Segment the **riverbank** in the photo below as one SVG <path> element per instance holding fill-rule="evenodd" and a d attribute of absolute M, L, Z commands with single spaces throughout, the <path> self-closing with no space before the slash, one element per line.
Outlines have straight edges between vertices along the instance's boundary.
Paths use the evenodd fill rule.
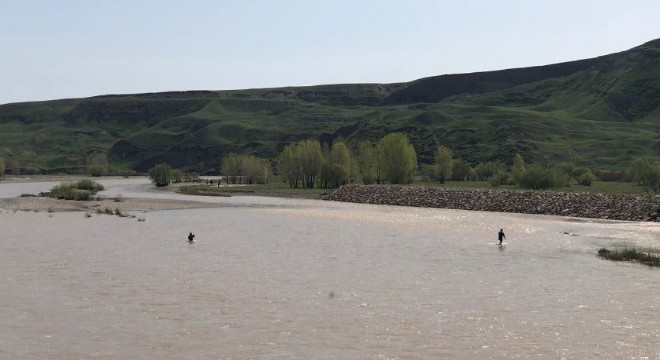
<path fill-rule="evenodd" d="M 551 191 L 533 191 L 490 189 L 456 188 L 440 188 L 417 186 L 375 185 L 362 186 L 356 185 L 347 185 L 326 194 L 324 189 L 290 189 L 286 184 L 237 186 L 192 185 L 183 183 L 170 185 L 168 191 L 191 195 L 222 196 L 244 195 L 289 198 L 321 199 L 347 202 L 484 211 L 555 215 L 588 218 L 637 221 L 660 221 L 660 195 L 651 196 L 645 195 L 588 193 L 571 193 Z M 0 210 L 13 211 L 93 211 L 99 208 L 118 209 L 122 212 L 164 210 L 215 207 L 215 203 L 190 200 L 124 198 L 119 195 L 98 200 L 81 202 L 51 199 L 42 197 L 20 197 L 0 199 Z M 74 177 L 50 177 L 37 179 L 27 178 L 15 179 L 9 183 L 25 183 L 42 181 L 72 181 Z"/>
<path fill-rule="evenodd" d="M 174 184 L 175 191 L 186 195 L 209 196 L 239 196 L 243 195 L 248 196 L 255 196 L 289 198 L 312 199 L 321 199 L 328 194 L 328 189 L 291 189 L 288 184 L 278 183 L 272 184 L 236 185 L 224 185 L 220 186 L 214 185 L 206 185 Z"/>
<path fill-rule="evenodd" d="M 77 211 L 94 212 L 103 211 L 107 209 L 124 213 L 129 212 L 140 212 L 164 210 L 170 210 L 217 207 L 221 205 L 215 203 L 180 200 L 139 198 L 122 198 L 120 202 L 112 198 L 90 201 L 83 201 L 63 200 L 44 197 L 17 197 L 13 198 L 0 199 L 0 211 L 14 212 L 19 211 L 48 212 L 60 212 Z"/>
<path fill-rule="evenodd" d="M 573 217 L 636 221 L 660 221 L 660 195 L 650 196 L 620 194 L 571 193 L 543 191 L 498 190 L 433 188 L 413 186 L 377 185 L 346 185 L 325 196 L 325 200 L 361 203 L 468 210 L 568 216 Z"/>

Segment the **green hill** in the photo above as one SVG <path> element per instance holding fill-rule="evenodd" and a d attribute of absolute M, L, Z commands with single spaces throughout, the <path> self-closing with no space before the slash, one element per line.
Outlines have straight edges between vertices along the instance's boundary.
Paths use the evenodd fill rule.
<path fill-rule="evenodd" d="M 521 153 L 527 161 L 571 162 L 603 169 L 623 169 L 637 156 L 660 157 L 660 40 L 655 40 L 627 51 L 585 60 L 543 66 L 487 72 L 436 76 L 398 84 L 349 84 L 226 91 L 191 91 L 107 96 L 0 105 L 0 157 L 17 159 L 23 168 L 39 169 L 46 172 L 69 172 L 81 170 L 87 155 L 95 151 L 108 152 L 114 165 L 143 171 L 160 162 L 166 162 L 174 167 L 206 173 L 217 171 L 221 157 L 229 151 L 274 159 L 285 145 L 302 139 L 315 138 L 328 144 L 340 136 L 352 145 L 363 139 L 376 140 L 389 132 L 405 132 L 418 152 L 419 163 L 431 163 L 435 146 L 446 145 L 453 149 L 455 156 L 474 163 L 495 160 L 510 162 L 514 154 Z"/>

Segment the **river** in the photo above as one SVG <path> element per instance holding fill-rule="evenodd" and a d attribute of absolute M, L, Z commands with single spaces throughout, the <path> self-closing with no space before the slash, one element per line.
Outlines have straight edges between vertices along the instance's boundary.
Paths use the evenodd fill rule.
<path fill-rule="evenodd" d="M 0 212 L 0 359 L 660 359 L 660 271 L 637 264 L 609 262 L 596 257 L 598 248 L 627 245 L 660 247 L 660 225 L 656 223 L 589 220 L 548 216 L 399 207 L 247 196 L 221 197 L 191 197 L 152 187 L 145 179 L 103 179 L 105 196 L 198 200 L 219 203 L 221 207 L 136 213 L 141 220 L 104 215 L 85 217 L 83 212 Z M 0 198 L 48 190 L 54 183 L 1 182 Z M 503 246 L 496 245 L 497 231 L 502 227 L 507 235 Z M 185 238 L 190 231 L 196 233 L 196 242 L 189 244 Z"/>

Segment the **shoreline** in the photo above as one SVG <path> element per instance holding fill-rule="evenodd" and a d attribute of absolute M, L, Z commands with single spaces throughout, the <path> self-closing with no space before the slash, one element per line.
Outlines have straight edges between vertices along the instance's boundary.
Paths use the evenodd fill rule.
<path fill-rule="evenodd" d="M 660 221 L 660 195 L 643 195 L 588 193 L 571 193 L 551 191 L 440 188 L 419 186 L 391 185 L 362 185 L 348 184 L 326 194 L 304 193 L 258 189 L 223 189 L 224 196 L 252 196 L 311 199 L 345 202 L 415 207 L 456 209 L 460 210 L 501 212 L 542 215 L 550 215 L 581 218 L 630 221 Z M 198 201 L 194 199 L 195 194 L 190 194 L 191 200 L 140 198 L 123 198 L 119 202 L 113 198 L 85 201 L 61 200 L 44 197 L 26 197 L 0 198 L 0 211 L 14 212 L 21 211 L 42 211 L 55 212 L 72 211 L 95 212 L 99 209 L 117 209 L 122 212 L 141 212 L 165 210 L 220 207 L 218 203 Z M 21 179 L 17 182 L 65 180 L 73 180 L 69 177 L 48 177 Z M 171 186 L 170 191 L 178 194 L 180 186 Z"/>
<path fill-rule="evenodd" d="M 152 199 L 148 198 L 123 198 L 119 201 L 109 198 L 99 200 L 81 201 L 56 199 L 44 197 L 16 197 L 12 198 L 0 199 L 0 212 L 92 212 L 103 211 L 104 209 L 117 210 L 123 213 L 130 212 L 143 212 L 165 210 L 195 209 L 220 207 L 221 204 L 191 200 Z"/>
<path fill-rule="evenodd" d="M 632 221 L 660 221 L 660 195 L 646 195 L 583 193 L 570 193 L 547 191 L 501 190 L 434 188 L 415 186 L 381 185 L 344 185 L 322 199 L 326 200 L 359 203 L 435 208 L 443 208 L 476 211 L 485 211 L 545 215 L 553 215 L 583 218 Z"/>

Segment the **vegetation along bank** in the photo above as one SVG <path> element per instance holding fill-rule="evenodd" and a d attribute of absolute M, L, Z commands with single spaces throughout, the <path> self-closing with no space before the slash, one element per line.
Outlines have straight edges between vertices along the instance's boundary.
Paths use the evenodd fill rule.
<path fill-rule="evenodd" d="M 433 188 L 410 186 L 378 185 L 345 185 L 323 198 L 327 200 L 362 203 L 469 210 L 569 216 L 573 217 L 639 221 L 660 221 L 660 195 L 599 194 L 595 193 L 575 193 L 536 191 L 465 189 Z"/>

